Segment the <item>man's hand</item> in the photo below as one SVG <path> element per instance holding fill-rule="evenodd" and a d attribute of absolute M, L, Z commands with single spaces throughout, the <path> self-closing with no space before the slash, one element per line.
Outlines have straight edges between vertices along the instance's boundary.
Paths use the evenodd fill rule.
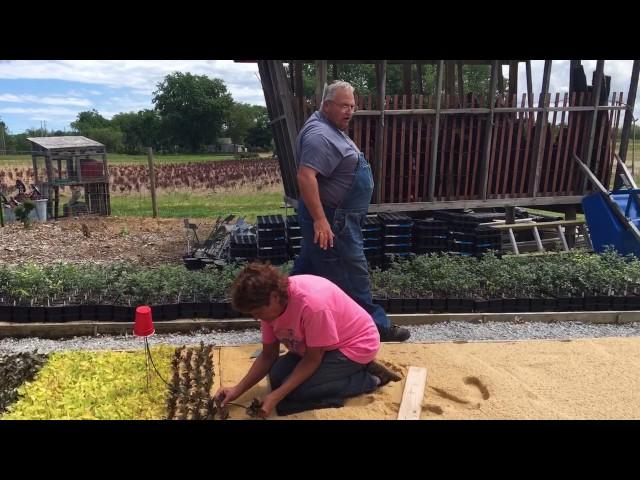
<path fill-rule="evenodd" d="M 314 221 L 314 243 L 319 244 L 319 247 L 325 250 L 329 247 L 333 247 L 334 243 L 334 235 L 328 222 L 326 218 L 321 218 L 323 219 Z"/>
<path fill-rule="evenodd" d="M 320 202 L 319 189 L 317 179 L 318 172 L 312 168 L 302 165 L 298 169 L 297 177 L 300 194 L 303 200 L 305 206 L 314 220 L 314 244 L 318 244 L 320 248 L 325 250 L 330 247 L 333 247 L 334 241 L 334 235 L 326 218 L 321 201 Z"/>
<path fill-rule="evenodd" d="M 226 406 L 227 403 L 232 401 L 239 397 L 243 392 L 238 389 L 236 385 L 233 387 L 222 387 L 218 390 L 214 396 L 214 401 L 223 407 Z"/>
<path fill-rule="evenodd" d="M 262 404 L 258 413 L 260 417 L 264 418 L 268 417 L 275 408 L 281 399 L 277 397 L 272 392 L 264 397 Z"/>

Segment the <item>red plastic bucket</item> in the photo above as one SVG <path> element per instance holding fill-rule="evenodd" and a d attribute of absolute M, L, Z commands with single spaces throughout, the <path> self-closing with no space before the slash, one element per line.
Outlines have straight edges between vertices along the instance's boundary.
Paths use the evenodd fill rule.
<path fill-rule="evenodd" d="M 136 308 L 136 312 L 134 330 L 134 334 L 137 336 L 146 337 L 154 334 L 155 330 L 153 325 L 151 308 L 148 306 L 140 306 Z"/>

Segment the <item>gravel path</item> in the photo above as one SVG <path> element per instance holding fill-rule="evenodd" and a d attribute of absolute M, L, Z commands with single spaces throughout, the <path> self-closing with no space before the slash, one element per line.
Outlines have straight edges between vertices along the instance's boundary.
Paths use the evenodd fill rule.
<path fill-rule="evenodd" d="M 432 325 L 412 326 L 408 327 L 412 335 L 409 342 L 429 342 L 542 339 L 560 339 L 640 336 L 640 323 L 618 325 L 614 324 L 588 324 L 576 322 L 541 323 L 537 322 L 522 323 L 489 322 L 482 324 L 463 322 L 446 322 Z M 143 341 L 131 335 L 123 336 L 100 335 L 96 336 L 57 340 L 33 338 L 10 338 L 0 339 L 0 353 L 13 353 L 31 351 L 42 353 L 64 350 L 134 349 L 143 347 Z M 149 345 L 166 344 L 179 346 L 200 343 L 220 345 L 232 345 L 252 343 L 260 343 L 260 334 L 258 329 L 246 329 L 248 330 L 221 332 L 201 332 L 189 334 L 158 334 L 150 337 Z"/>

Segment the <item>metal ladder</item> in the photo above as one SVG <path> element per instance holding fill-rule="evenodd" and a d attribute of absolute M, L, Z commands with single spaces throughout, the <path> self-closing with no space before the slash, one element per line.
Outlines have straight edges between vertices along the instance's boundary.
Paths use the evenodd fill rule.
<path fill-rule="evenodd" d="M 520 249 L 516 240 L 514 230 L 522 230 L 531 229 L 532 231 L 537 251 L 541 253 L 545 251 L 543 241 L 540 235 L 539 229 L 553 229 L 557 232 L 564 251 L 569 251 L 568 243 L 563 229 L 568 226 L 575 226 L 579 234 L 583 237 L 586 244 L 589 249 L 593 249 L 592 245 L 590 241 L 586 223 L 584 220 L 564 220 L 548 222 L 533 222 L 527 219 L 522 219 L 518 222 L 513 224 L 507 224 L 501 221 L 484 224 L 494 229 L 502 231 L 507 229 L 513 254 L 520 255 Z M 554 241 L 557 239 L 547 239 Z"/>

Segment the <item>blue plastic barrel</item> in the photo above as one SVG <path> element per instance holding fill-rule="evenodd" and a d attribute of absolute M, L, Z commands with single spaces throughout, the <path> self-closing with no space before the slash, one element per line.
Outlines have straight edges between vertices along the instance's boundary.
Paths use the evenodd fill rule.
<path fill-rule="evenodd" d="M 610 246 L 614 248 L 620 253 L 624 255 L 633 253 L 640 258 L 640 243 L 619 216 L 627 217 L 629 221 L 638 226 L 640 222 L 639 214 L 640 208 L 635 197 L 632 193 L 637 191 L 622 190 L 609 193 L 609 198 L 614 202 L 615 206 L 609 204 L 605 193 L 599 192 L 583 197 L 582 204 L 594 251 L 600 253 Z M 618 208 L 618 215 L 611 209 Z"/>

